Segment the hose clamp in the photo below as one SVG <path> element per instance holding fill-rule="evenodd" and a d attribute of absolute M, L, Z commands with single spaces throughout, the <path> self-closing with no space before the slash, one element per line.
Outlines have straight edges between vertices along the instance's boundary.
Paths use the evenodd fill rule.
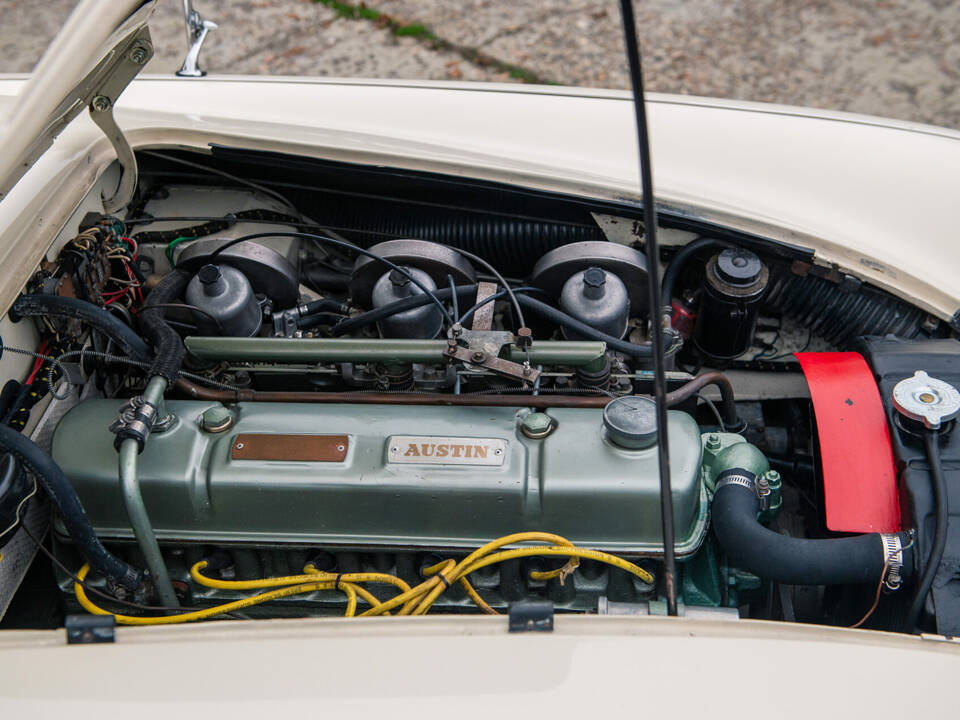
<path fill-rule="evenodd" d="M 175 420 L 173 415 L 160 416 L 158 409 L 155 405 L 146 401 L 140 396 L 136 396 L 128 401 L 121 410 L 119 415 L 109 427 L 110 431 L 116 435 L 114 446 L 119 450 L 120 444 L 127 439 L 136 439 L 141 453 L 149 435 L 154 432 L 160 433 L 170 428 Z"/>
<path fill-rule="evenodd" d="M 715 494 L 723 487 L 730 485 L 738 485 L 749 489 L 754 492 L 760 502 L 761 511 L 769 510 L 771 490 L 767 481 L 748 471 L 741 469 L 730 469 L 721 474 L 716 483 L 714 493 Z"/>
<path fill-rule="evenodd" d="M 901 540 L 897 534 L 881 534 L 881 540 L 883 545 L 884 563 L 887 568 L 883 581 L 885 587 L 890 591 L 896 591 L 902 586 L 903 551 Z"/>

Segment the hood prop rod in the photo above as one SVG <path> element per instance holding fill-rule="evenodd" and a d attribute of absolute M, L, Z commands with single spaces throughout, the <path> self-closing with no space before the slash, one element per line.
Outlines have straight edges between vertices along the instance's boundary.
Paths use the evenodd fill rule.
<path fill-rule="evenodd" d="M 668 614 L 675 617 L 678 613 L 676 578 L 675 541 L 668 434 L 664 347 L 663 335 L 661 331 L 663 312 L 660 303 L 659 256 L 656 236 L 657 218 L 654 197 L 651 162 L 640 53 L 632 0 L 620 0 L 620 4 L 635 113 L 639 152 L 639 160 L 644 220 L 644 242 L 647 262 L 649 301 L 651 316 L 651 337 L 653 352 L 654 383 L 657 414 L 657 433 L 661 510 L 664 552 L 664 581 Z"/>

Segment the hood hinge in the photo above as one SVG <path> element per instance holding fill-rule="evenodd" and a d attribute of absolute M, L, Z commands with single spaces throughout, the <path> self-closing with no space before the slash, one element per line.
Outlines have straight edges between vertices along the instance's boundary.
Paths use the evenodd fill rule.
<path fill-rule="evenodd" d="M 138 172 L 136 159 L 132 148 L 116 122 L 113 113 L 114 104 L 119 96 L 152 57 L 154 52 L 148 27 L 142 27 L 129 38 L 123 45 L 116 48 L 117 59 L 102 80 L 95 85 L 85 99 L 92 119 L 108 138 L 116 152 L 122 171 L 121 179 L 115 192 L 109 197 L 103 196 L 104 211 L 112 213 L 127 205 L 131 200 L 137 186 Z"/>

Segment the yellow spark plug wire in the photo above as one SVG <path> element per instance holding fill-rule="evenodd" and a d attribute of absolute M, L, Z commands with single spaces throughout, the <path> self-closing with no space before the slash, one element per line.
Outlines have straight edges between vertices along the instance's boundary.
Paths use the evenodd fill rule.
<path fill-rule="evenodd" d="M 477 553 L 473 554 L 460 563 L 449 575 L 449 581 L 458 581 L 473 572 L 484 567 L 507 560 L 524 557 L 541 556 L 562 556 L 589 559 L 614 566 L 632 574 L 648 584 L 653 584 L 654 580 L 653 576 L 642 568 L 621 558 L 599 551 L 579 548 L 571 546 L 537 546 L 501 551 L 491 555 L 474 557 Z M 438 591 L 434 590 L 413 610 L 412 615 L 421 615 L 427 612 L 435 600 L 445 588 L 441 586 Z"/>
<path fill-rule="evenodd" d="M 533 531 L 510 534 L 492 541 L 472 552 L 459 562 L 449 558 L 423 570 L 424 581 L 411 588 L 404 580 L 387 573 L 334 573 L 319 571 L 311 563 L 304 566 L 303 574 L 252 580 L 220 580 L 206 576 L 202 572 L 208 565 L 207 561 L 196 562 L 190 569 L 190 577 L 198 584 L 210 588 L 228 590 L 248 590 L 273 589 L 250 597 L 201 610 L 166 616 L 152 617 L 114 615 L 119 624 L 150 625 L 183 623 L 206 619 L 285 597 L 320 590 L 339 590 L 347 595 L 346 618 L 355 616 L 359 597 L 371 606 L 359 616 L 389 615 L 396 610 L 398 615 L 422 615 L 428 612 L 438 597 L 453 583 L 459 583 L 479 609 L 488 614 L 498 614 L 479 594 L 469 581 L 467 576 L 477 570 L 503 561 L 525 557 L 546 556 L 567 557 L 567 564 L 555 570 L 530 572 L 530 577 L 536 580 L 547 580 L 556 577 L 564 578 L 575 570 L 580 559 L 588 559 L 607 564 L 630 573 L 648 584 L 653 584 L 654 578 L 644 569 L 623 559 L 601 551 L 579 548 L 563 537 L 552 533 Z M 79 602 L 90 613 L 103 615 L 113 614 L 97 606 L 89 600 L 81 584 L 90 570 L 85 564 L 77 576 L 80 582 L 75 583 L 75 592 Z M 387 584 L 397 588 L 399 594 L 382 602 L 359 583 Z M 505 546 L 532 542 L 547 542 L 552 544 L 501 550 Z"/>
<path fill-rule="evenodd" d="M 410 590 L 409 585 L 401 579 L 387 573 L 332 573 L 317 570 L 311 563 L 304 566 L 304 574 L 251 580 L 219 580 L 203 575 L 201 571 L 208 566 L 208 561 L 202 560 L 193 565 L 190 569 L 191 578 L 200 585 L 216 589 L 233 590 L 250 590 L 328 580 L 354 583 L 363 582 L 383 583 L 393 585 L 403 592 Z"/>
<path fill-rule="evenodd" d="M 321 590 L 339 589 L 347 595 L 348 604 L 345 617 L 354 617 L 357 601 L 356 585 L 342 582 L 335 589 L 335 581 L 319 581 L 287 586 L 239 600 L 200 610 L 173 615 L 148 617 L 132 616 L 112 613 L 97 606 L 88 598 L 82 584 L 91 568 L 85 564 L 76 575 L 79 581 L 74 584 L 74 590 L 78 601 L 85 610 L 95 615 L 113 615 L 118 624 L 133 625 L 158 625 L 186 623 L 207 619 L 285 597 Z"/>

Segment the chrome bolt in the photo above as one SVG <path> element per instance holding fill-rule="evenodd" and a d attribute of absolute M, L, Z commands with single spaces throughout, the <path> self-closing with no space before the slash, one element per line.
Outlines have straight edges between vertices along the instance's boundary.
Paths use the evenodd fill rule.
<path fill-rule="evenodd" d="M 143 46 L 138 46 L 131 52 L 130 57 L 131 61 L 138 65 L 142 65 L 146 62 L 148 55 L 147 51 Z"/>
<path fill-rule="evenodd" d="M 91 103 L 91 107 L 98 112 L 104 112 L 110 109 L 111 105 L 111 100 L 107 97 L 103 95 L 99 95 L 94 97 Z"/>

